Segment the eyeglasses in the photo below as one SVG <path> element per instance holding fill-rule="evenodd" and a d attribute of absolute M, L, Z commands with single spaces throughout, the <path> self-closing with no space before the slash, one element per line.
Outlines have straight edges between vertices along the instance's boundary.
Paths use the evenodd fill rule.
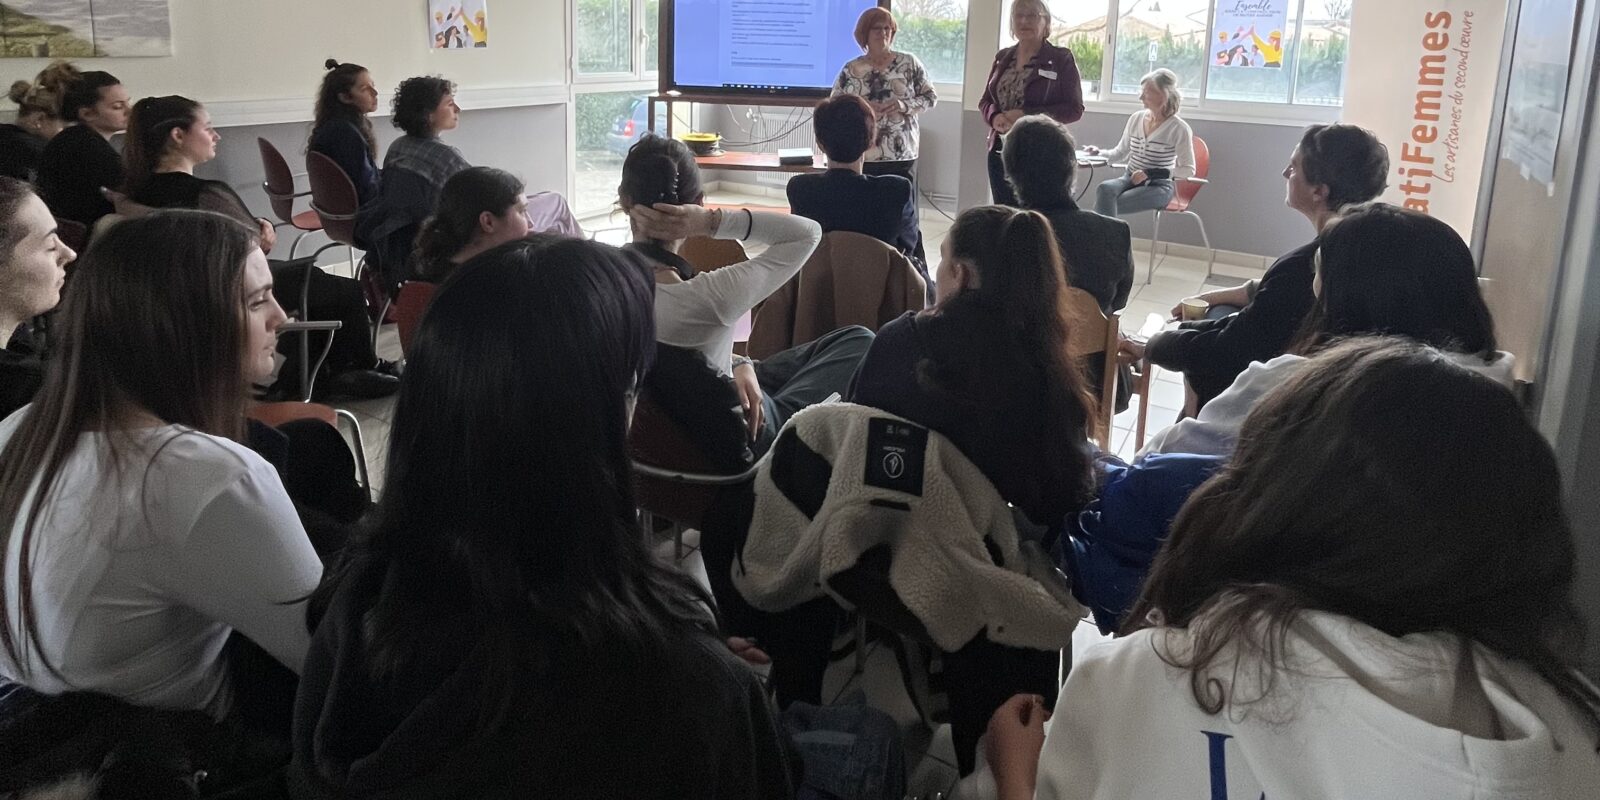
<path fill-rule="evenodd" d="M 1012 16 L 1015 21 L 1037 21 L 1047 19 L 1048 15 L 1038 12 L 1028 12 L 1026 13 L 1018 13 Z"/>
<path fill-rule="evenodd" d="M 870 31 L 875 32 L 893 32 L 893 27 L 886 25 L 874 25 L 869 28 Z"/>

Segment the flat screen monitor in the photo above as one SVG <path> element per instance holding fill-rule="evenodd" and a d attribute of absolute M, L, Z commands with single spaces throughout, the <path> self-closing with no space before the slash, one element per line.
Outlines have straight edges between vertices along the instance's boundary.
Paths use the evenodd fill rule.
<path fill-rule="evenodd" d="M 860 13 L 873 6 L 889 7 L 888 0 L 662 0 L 660 7 L 660 90 L 697 95 L 752 95 L 756 96 L 827 97 L 842 65 L 863 52 L 854 39 L 854 29 Z"/>

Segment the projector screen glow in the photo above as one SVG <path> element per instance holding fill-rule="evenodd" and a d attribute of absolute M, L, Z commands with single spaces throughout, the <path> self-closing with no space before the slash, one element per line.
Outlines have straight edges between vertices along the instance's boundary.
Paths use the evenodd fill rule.
<path fill-rule="evenodd" d="M 863 52 L 854 39 L 854 28 L 861 11 L 880 4 L 872 0 L 666 0 L 662 6 L 664 37 L 662 90 L 692 93 L 826 95 L 844 64 Z"/>

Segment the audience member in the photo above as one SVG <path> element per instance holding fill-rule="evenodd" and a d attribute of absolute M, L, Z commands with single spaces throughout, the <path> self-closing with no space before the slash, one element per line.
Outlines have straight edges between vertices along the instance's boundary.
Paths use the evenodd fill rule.
<path fill-rule="evenodd" d="M 1311 291 L 1315 240 L 1279 258 L 1260 280 L 1237 288 L 1202 294 L 1200 298 L 1215 305 L 1244 306 L 1240 311 L 1218 319 L 1188 322 L 1151 338 L 1147 346 L 1126 340 L 1122 347 L 1136 358 L 1145 356 L 1162 368 L 1183 372 L 1194 403 L 1185 413 L 1191 417 L 1237 378 L 1252 361 L 1264 361 L 1285 353 L 1314 299 Z M 1374 200 L 1385 188 L 1389 163 L 1385 148 L 1374 134 L 1352 124 L 1310 125 L 1293 152 L 1284 173 L 1287 185 L 1286 205 L 1303 214 L 1319 233 L 1343 206 Z"/>
<path fill-rule="evenodd" d="M 395 414 L 385 494 L 375 524 L 347 552 L 312 600 L 314 638 L 298 693 L 291 793 L 298 798 L 456 794 L 475 797 L 785 798 L 792 795 L 788 766 L 759 681 L 716 636 L 705 593 L 690 577 L 653 558 L 635 512 L 626 439 L 632 398 L 654 351 L 650 274 L 644 261 L 595 242 L 542 235 L 489 250 L 458 271 L 438 293 L 422 323 Z"/>
<path fill-rule="evenodd" d="M 455 85 L 442 77 L 425 76 L 406 79 L 398 86 L 392 104 L 392 122 L 405 133 L 390 144 L 385 156 L 377 201 L 363 208 L 357 223 L 357 235 L 369 246 L 368 259 L 376 258 L 386 287 L 391 291 L 410 276 L 411 250 L 421 224 L 436 210 L 441 190 L 450 177 L 471 166 L 457 149 L 439 140 L 440 134 L 458 127 L 460 109 L 454 99 Z"/>
<path fill-rule="evenodd" d="M 1475 798 L 1483 796 L 1580 798 L 1600 784 L 1600 694 L 1577 672 L 1583 622 L 1572 600 L 1575 552 L 1554 455 L 1511 393 L 1438 351 L 1412 341 L 1365 338 L 1324 350 L 1251 412 L 1231 464 L 1197 491 L 1180 513 L 1143 590 L 1124 637 L 1082 652 L 1062 689 L 1048 736 L 1042 727 L 1047 710 L 1038 697 L 1014 697 L 990 722 L 988 751 L 1001 798 L 1187 798 L 1206 785 L 1231 797 L 1294 796 Z"/>
<path fill-rule="evenodd" d="M 1182 100 L 1175 73 L 1162 67 L 1141 78 L 1140 101 L 1144 107 L 1130 116 L 1119 142 L 1113 149 L 1105 150 L 1092 146 L 1085 148 L 1087 153 L 1103 155 L 1110 163 L 1126 160 L 1125 175 L 1104 181 L 1097 187 L 1096 212 L 1108 216 L 1144 211 L 1165 209 L 1175 194 L 1175 182 L 1194 177 L 1196 169 L 1192 130 L 1178 115 Z"/>
<path fill-rule="evenodd" d="M 377 163 L 377 140 L 368 116 L 378 109 L 378 94 L 374 81 L 367 69 L 359 65 L 328 59 L 325 63 L 326 73 L 320 85 L 315 106 L 313 127 L 307 149 L 327 156 L 340 166 L 355 187 L 360 203 L 364 205 L 378 195 L 380 173 Z"/>
<path fill-rule="evenodd" d="M 1000 50 L 996 56 L 979 102 L 979 110 L 989 130 L 987 144 L 987 168 L 993 202 L 1002 205 L 1015 205 L 1015 197 L 1006 179 L 1001 156 L 1003 139 L 1017 120 L 1028 114 L 1044 114 L 1064 124 L 1074 123 L 1083 116 L 1082 83 L 1072 50 L 1049 43 L 1052 24 L 1051 7 L 1043 0 L 1013 0 L 1008 16 L 1010 32 L 1017 44 Z"/>
<path fill-rule="evenodd" d="M 237 441 L 243 435 L 248 386 L 271 372 L 276 329 L 286 317 L 271 295 L 271 276 L 251 230 L 218 215 L 186 211 L 155 213 L 114 226 L 77 263 L 60 312 L 60 332 L 38 398 L 0 424 L 0 520 L 9 546 L 0 551 L 4 580 L 0 675 L 44 694 L 93 691 L 145 707 L 204 710 L 216 717 L 273 703 L 250 695 L 260 687 L 231 669 L 223 646 L 237 630 L 288 670 L 298 671 L 309 641 L 298 602 L 315 589 L 322 568 L 273 467 Z"/>
<path fill-rule="evenodd" d="M 54 73 L 53 81 L 62 87 L 60 115 L 67 127 L 47 143 L 39 158 L 37 176 L 40 194 L 56 217 L 76 221 L 91 227 L 101 217 L 114 211 L 112 203 L 103 193 L 123 185 L 122 159 L 109 141 L 110 137 L 126 128 L 129 114 L 129 96 L 119 81 L 108 73 L 100 71 L 81 72 L 63 61 L 46 70 Z"/>
<path fill-rule="evenodd" d="M 529 236 L 530 230 L 523 182 L 510 173 L 490 167 L 472 167 L 455 174 L 444 185 L 436 211 L 424 224 L 418 236 L 414 252 L 417 259 L 413 272 L 420 280 L 441 283 L 461 264 L 480 254 L 499 245 Z"/>
<path fill-rule="evenodd" d="M 64 124 L 60 116 L 60 98 L 55 92 L 41 84 L 23 80 L 13 83 L 8 94 L 9 99 L 17 105 L 15 124 L 0 124 L 0 176 L 29 181 L 34 180 L 39 160 L 47 143 L 64 128 Z"/>
<path fill-rule="evenodd" d="M 871 7 L 862 12 L 855 25 L 854 39 L 864 53 L 843 65 L 833 85 L 832 96 L 853 95 L 863 99 L 874 114 L 868 116 L 872 132 L 869 138 L 865 171 L 872 175 L 899 175 L 911 182 L 915 194 L 919 140 L 918 115 L 932 109 L 937 101 L 937 95 L 920 60 L 913 54 L 894 50 L 893 46 L 898 27 L 893 15 L 887 8 Z"/>
<path fill-rule="evenodd" d="M 48 209 L 27 184 L 15 179 L 0 177 L 0 419 L 31 401 L 43 381 L 43 365 L 27 326 L 30 320 L 56 307 L 65 277 L 65 268 L 77 255 L 58 238 L 55 221 Z"/>
<path fill-rule="evenodd" d="M 265 249 L 270 249 L 276 237 L 271 221 L 253 216 L 232 188 L 221 181 L 202 179 L 193 174 L 196 167 L 213 159 L 221 138 L 211 126 L 208 113 L 201 104 L 180 96 L 142 98 L 134 107 L 124 149 L 128 196 L 133 202 L 153 208 L 184 208 L 208 210 L 227 215 L 254 229 Z M 284 307 L 299 308 L 306 281 L 311 281 L 305 317 L 313 319 L 333 319 L 343 322 L 327 359 L 328 378 L 315 386 L 328 396 L 384 397 L 398 390 L 398 365 L 378 359 L 370 339 L 365 301 L 358 282 L 298 263 L 285 263 L 274 269 L 274 293 Z M 299 392 L 298 346 L 286 338 L 280 348 L 290 360 L 279 371 L 279 386 L 285 397 Z"/>
<path fill-rule="evenodd" d="M 1451 226 L 1432 217 L 1383 203 L 1354 207 L 1325 226 L 1314 264 L 1314 304 L 1290 354 L 1251 364 L 1232 385 L 1204 407 L 1196 418 L 1183 420 L 1153 437 L 1144 452 L 1178 452 L 1229 455 L 1237 443 L 1241 423 L 1262 396 L 1306 367 L 1307 357 L 1343 338 L 1366 334 L 1401 336 L 1432 346 L 1464 366 L 1508 387 L 1512 386 L 1512 354 L 1497 351 L 1492 317 L 1482 297 L 1470 248 Z"/>
<path fill-rule="evenodd" d="M 788 418 L 801 409 L 844 390 L 872 340 L 872 332 L 858 326 L 845 327 L 759 362 L 740 357 L 736 365 L 732 352 L 735 322 L 798 273 L 821 239 L 818 224 L 796 216 L 740 210 L 728 211 L 704 209 L 701 177 L 690 150 L 678 140 L 647 135 L 631 148 L 623 166 L 619 203 L 629 214 L 635 241 L 631 247 L 655 263 L 656 330 L 659 342 L 699 351 L 715 371 L 734 380 L 750 430 L 753 451 L 764 452 Z M 677 252 L 683 241 L 690 236 L 728 237 L 766 247 L 761 256 L 699 275 Z"/>
<path fill-rule="evenodd" d="M 1065 126 L 1041 114 L 1019 118 L 1006 137 L 1002 157 L 1007 177 L 1021 208 L 1038 211 L 1050 222 L 1063 259 L 1068 285 L 1091 294 L 1107 316 L 1122 310 L 1127 305 L 1134 277 L 1134 264 L 1128 223 L 1078 208 L 1072 193 L 1076 169 L 1076 144 Z M 1083 366 L 1092 394 L 1099 397 L 1105 358 L 1115 354 L 1094 354 Z M 1123 364 L 1114 409 L 1123 411 L 1130 401 L 1132 380 L 1131 369 Z"/>
<path fill-rule="evenodd" d="M 856 94 L 842 94 L 824 101 L 815 108 L 813 119 L 816 142 L 827 158 L 827 172 L 797 175 L 787 184 L 787 195 L 792 213 L 819 222 L 824 233 L 835 231 L 852 231 L 877 238 L 908 256 L 923 277 L 931 300 L 935 289 L 921 251 L 922 239 L 914 188 L 904 177 L 895 174 L 863 175 L 864 157 L 872 142 L 873 112 L 867 102 Z"/>

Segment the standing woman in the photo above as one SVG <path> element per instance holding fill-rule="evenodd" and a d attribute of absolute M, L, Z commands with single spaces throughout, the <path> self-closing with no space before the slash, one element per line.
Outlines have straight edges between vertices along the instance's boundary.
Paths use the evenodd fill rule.
<path fill-rule="evenodd" d="M 876 118 L 876 129 L 873 143 L 867 154 L 863 170 L 866 175 L 894 174 L 903 176 L 916 185 L 916 162 L 919 151 L 919 128 L 917 115 L 934 107 L 938 98 L 917 56 L 891 49 L 898 26 L 888 10 L 875 6 L 861 13 L 853 35 L 865 54 L 844 64 L 833 88 L 832 95 L 853 94 L 866 99 Z"/>
<path fill-rule="evenodd" d="M 1102 154 L 1110 161 L 1127 160 L 1125 175 L 1105 181 L 1097 188 L 1096 211 L 1104 216 L 1165 208 L 1175 194 L 1175 181 L 1192 177 L 1196 171 L 1192 132 L 1188 124 L 1177 116 L 1182 100 L 1175 73 L 1162 67 L 1150 73 L 1141 80 L 1140 100 L 1144 107 L 1130 116 L 1118 145 L 1113 149 L 1104 151 L 1092 146 L 1085 149 L 1091 154 Z"/>
<path fill-rule="evenodd" d="M 123 182 L 122 158 L 108 139 L 127 127 L 130 105 L 128 93 L 114 76 L 102 71 L 80 72 L 70 64 L 61 63 L 58 72 L 62 87 L 61 116 L 68 127 L 48 143 L 41 154 L 37 172 L 37 181 L 41 195 L 56 217 L 73 220 L 92 227 L 98 219 L 115 210 L 102 191 L 120 187 Z"/>
<path fill-rule="evenodd" d="M 1044 114 L 1064 124 L 1076 122 L 1084 112 L 1081 81 L 1072 51 L 1048 42 L 1052 18 L 1044 0 L 1013 0 L 1010 17 L 1011 34 L 1018 44 L 999 50 L 978 107 L 990 129 L 988 144 L 988 169 L 992 196 L 996 204 L 1016 206 L 1016 199 L 1007 181 L 1001 155 L 1003 137 L 1019 119 L 1028 114 Z"/>
<path fill-rule="evenodd" d="M 368 115 L 376 111 L 378 106 L 378 93 L 370 73 L 362 66 L 328 59 L 325 64 L 327 72 L 321 83 L 315 107 L 315 120 L 307 151 L 320 153 L 335 161 L 351 180 L 363 205 L 378 194 L 380 172 L 377 163 L 376 139 Z"/>

